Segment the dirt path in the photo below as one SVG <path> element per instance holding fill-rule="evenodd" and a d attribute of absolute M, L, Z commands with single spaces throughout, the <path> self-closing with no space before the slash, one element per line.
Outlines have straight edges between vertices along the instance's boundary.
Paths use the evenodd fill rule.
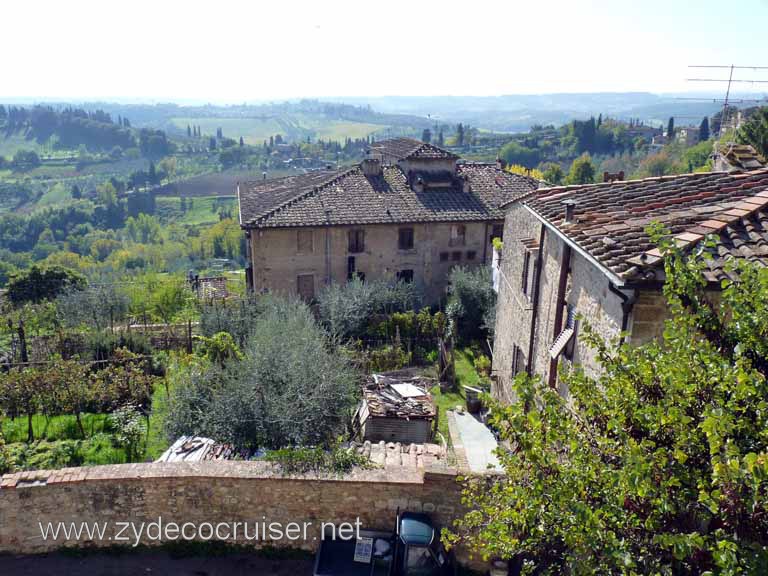
<path fill-rule="evenodd" d="M 137 552 L 116 555 L 94 553 L 79 557 L 63 554 L 53 554 L 41 556 L 0 556 L 0 573 L 4 576 L 195 576 L 252 576 L 259 575 L 282 576 L 311 576 L 314 562 L 309 558 L 295 559 L 270 559 L 250 554 L 235 554 L 212 557 L 196 556 L 192 557 L 176 558 L 164 552 Z"/>

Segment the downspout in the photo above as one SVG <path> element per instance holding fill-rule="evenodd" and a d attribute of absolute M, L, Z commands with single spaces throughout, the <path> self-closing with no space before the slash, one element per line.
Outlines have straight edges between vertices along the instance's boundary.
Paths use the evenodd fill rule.
<path fill-rule="evenodd" d="M 487 250 L 489 242 L 488 231 L 488 222 L 485 222 L 484 229 L 484 241 L 483 260 L 483 264 L 487 264 L 488 263 L 487 258 Z"/>
<path fill-rule="evenodd" d="M 538 316 L 538 311 L 540 286 L 540 278 L 543 260 L 544 243 L 546 238 L 546 227 L 541 223 L 539 242 L 539 248 L 536 260 L 536 266 L 533 289 L 532 312 L 529 340 L 529 345 L 526 366 L 526 371 L 529 376 L 533 374 L 534 343 Z"/>
<path fill-rule="evenodd" d="M 553 342 L 560 334 L 562 330 L 563 310 L 565 303 L 565 294 L 567 287 L 568 273 L 570 268 L 571 254 L 572 251 L 570 245 L 563 243 L 563 253 L 561 258 L 555 312 Z M 548 385 L 553 388 L 557 385 L 557 372 L 559 356 L 550 360 L 550 365 L 548 377 Z"/>
<path fill-rule="evenodd" d="M 622 301 L 621 305 L 622 309 L 622 315 L 620 344 L 623 344 L 625 340 L 624 333 L 627 332 L 629 319 L 631 313 L 638 296 L 637 290 L 633 290 L 631 294 L 628 295 L 617 288 L 610 280 L 608 284 L 609 291 L 617 295 Z"/>

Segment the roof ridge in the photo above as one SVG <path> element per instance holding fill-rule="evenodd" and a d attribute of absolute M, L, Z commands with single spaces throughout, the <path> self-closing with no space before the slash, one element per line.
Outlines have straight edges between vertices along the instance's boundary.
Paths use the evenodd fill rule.
<path fill-rule="evenodd" d="M 336 181 L 340 178 L 348 175 L 360 167 L 356 166 L 334 174 L 329 174 L 329 180 L 323 181 L 313 186 L 311 190 L 303 192 L 292 197 L 287 200 L 249 220 L 249 222 L 260 221 L 268 218 L 278 212 L 282 209 L 304 200 L 320 191 L 324 187 L 331 183 Z M 289 178 L 289 176 L 283 178 Z"/>

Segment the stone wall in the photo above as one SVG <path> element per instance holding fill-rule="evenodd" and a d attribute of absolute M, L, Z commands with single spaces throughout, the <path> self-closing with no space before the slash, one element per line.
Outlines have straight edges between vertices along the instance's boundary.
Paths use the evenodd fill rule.
<path fill-rule="evenodd" d="M 427 303 L 436 303 L 443 297 L 451 269 L 457 265 L 474 267 L 490 261 L 491 253 L 490 241 L 492 230 L 492 222 L 467 222 L 464 245 L 451 246 L 451 223 L 408 224 L 398 225 L 373 225 L 354 227 L 341 226 L 310 229 L 313 237 L 312 252 L 298 253 L 298 228 L 251 230 L 251 250 L 253 269 L 253 285 L 256 292 L 264 289 L 285 294 L 297 295 L 297 275 L 314 275 L 314 285 L 316 294 L 325 284 L 327 278 L 336 283 L 347 282 L 348 258 L 354 256 L 356 271 L 363 273 L 368 280 L 394 281 L 399 270 L 413 270 L 415 284 L 422 289 Z M 351 254 L 348 249 L 348 230 L 361 229 L 365 231 L 364 252 Z M 398 245 L 398 228 L 414 228 L 414 246 L 412 250 L 399 250 Z"/>
<path fill-rule="evenodd" d="M 312 523 L 307 532 L 307 540 L 269 542 L 270 545 L 316 550 L 322 522 L 354 522 L 359 517 L 362 527 L 387 530 L 393 527 L 397 509 L 428 512 L 439 526 L 449 525 L 461 512 L 460 489 L 453 469 L 421 470 L 413 468 L 359 470 L 344 477 L 283 477 L 268 464 L 261 462 L 206 462 L 202 463 L 166 463 L 117 465 L 19 473 L 5 476 L 0 485 L 0 553 L 41 553 L 67 546 L 108 546 L 133 544 L 106 539 L 102 541 L 65 541 L 62 535 L 56 540 L 43 541 L 38 523 L 59 522 L 155 522 L 161 517 L 163 524 L 242 522 Z M 255 544 L 238 538 L 237 543 L 251 545 Z M 141 541 L 149 546 L 158 542 Z"/>

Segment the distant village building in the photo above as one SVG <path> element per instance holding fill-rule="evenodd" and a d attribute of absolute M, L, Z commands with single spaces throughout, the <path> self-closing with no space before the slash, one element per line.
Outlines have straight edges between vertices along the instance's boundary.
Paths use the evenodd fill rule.
<path fill-rule="evenodd" d="M 661 289 L 664 282 L 663 261 L 645 231 L 654 220 L 662 222 L 686 250 L 694 247 L 710 234 L 718 241 L 704 276 L 715 293 L 728 275 L 723 266 L 730 258 L 745 258 L 768 265 L 768 168 L 754 171 L 698 173 L 649 179 L 541 189 L 508 204 L 501 262 L 493 361 L 494 395 L 505 401 L 512 401 L 510 382 L 520 371 L 538 375 L 552 386 L 558 386 L 557 375 L 559 365 L 580 366 L 589 374 L 597 375 L 599 367 L 595 353 L 581 340 L 578 316 L 582 315 L 602 338 L 609 340 L 627 331 L 629 342 L 637 345 L 661 336 L 667 312 Z"/>
<path fill-rule="evenodd" d="M 311 301 L 323 286 L 357 277 L 364 279 L 413 282 L 421 289 L 427 303 L 437 302 L 444 294 L 450 272 L 456 266 L 476 267 L 487 264 L 491 257 L 491 239 L 502 236 L 504 216 L 500 206 L 535 189 L 539 184 L 535 179 L 506 172 L 497 164 L 462 162 L 455 154 L 430 144 L 407 138 L 398 138 L 372 143 L 367 158 L 357 165 L 338 169 L 334 168 L 272 180 L 240 183 L 237 187 L 241 226 L 246 232 L 250 266 L 247 272 L 249 286 L 257 292 L 268 291 L 297 295 Z"/>
<path fill-rule="evenodd" d="M 678 142 L 688 147 L 694 146 L 699 143 L 699 127 L 685 126 L 684 127 L 680 127 L 675 130 L 675 135 Z"/>

